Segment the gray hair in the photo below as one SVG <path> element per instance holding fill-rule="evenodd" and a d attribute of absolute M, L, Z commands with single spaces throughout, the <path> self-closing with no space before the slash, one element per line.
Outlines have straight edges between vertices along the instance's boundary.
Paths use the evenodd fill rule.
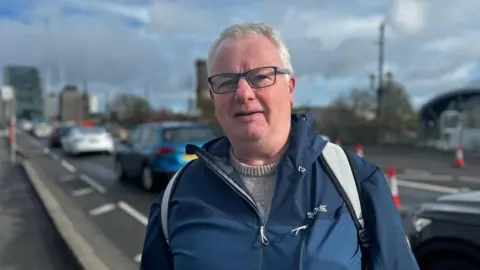
<path fill-rule="evenodd" d="M 275 46 L 278 50 L 280 58 L 283 63 L 285 68 L 288 69 L 293 75 L 293 68 L 291 64 L 291 59 L 289 51 L 284 42 L 280 38 L 278 31 L 264 23 L 244 23 L 242 24 L 237 24 L 230 26 L 222 31 L 219 38 L 215 40 L 210 49 L 207 62 L 208 74 L 211 75 L 211 70 L 213 58 L 215 54 L 218 47 L 222 41 L 232 38 L 241 38 L 245 37 L 249 35 L 260 35 L 265 37 L 269 39 Z"/>

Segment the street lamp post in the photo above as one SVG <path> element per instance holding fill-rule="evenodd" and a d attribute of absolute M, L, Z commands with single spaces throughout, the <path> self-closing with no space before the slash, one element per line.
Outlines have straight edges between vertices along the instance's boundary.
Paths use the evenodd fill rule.
<path fill-rule="evenodd" d="M 382 113 L 382 99 L 384 91 L 383 90 L 383 77 L 384 55 L 385 33 L 385 22 L 380 23 L 379 36 L 379 48 L 378 69 L 378 79 L 377 100 L 377 118 L 381 119 Z"/>

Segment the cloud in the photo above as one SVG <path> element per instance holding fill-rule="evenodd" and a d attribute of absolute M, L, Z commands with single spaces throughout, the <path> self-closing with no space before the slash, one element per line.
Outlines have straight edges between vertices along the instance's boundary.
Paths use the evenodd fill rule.
<path fill-rule="evenodd" d="M 174 102 L 186 104 L 185 98 L 193 89 L 194 60 L 199 57 L 206 57 L 210 44 L 223 28 L 233 23 L 249 21 L 264 21 L 278 28 L 291 51 L 294 68 L 298 78 L 296 103 L 324 104 L 338 95 L 355 87 L 368 87 L 368 74 L 377 73 L 379 24 L 386 22 L 385 70 L 394 72 L 395 77 L 405 84 L 417 105 L 440 92 L 465 85 L 478 75 L 478 60 L 480 56 L 480 37 L 478 33 L 480 1 L 476 0 L 460 0 L 456 1 L 438 0 L 433 4 L 424 0 L 362 0 L 319 2 L 311 0 L 293 2 L 284 0 L 244 1 L 225 1 L 220 5 L 218 1 L 210 0 L 199 1 L 189 0 L 19 0 L 5 8 L 5 3 L 0 6 L 0 34 L 0 65 L 12 64 L 35 65 L 50 72 L 52 85 L 58 88 L 62 78 L 60 70 L 64 69 L 66 80 L 71 83 L 89 82 L 88 87 L 100 92 L 107 88 L 142 93 L 146 87 L 153 89 L 156 103 L 166 106 Z"/>

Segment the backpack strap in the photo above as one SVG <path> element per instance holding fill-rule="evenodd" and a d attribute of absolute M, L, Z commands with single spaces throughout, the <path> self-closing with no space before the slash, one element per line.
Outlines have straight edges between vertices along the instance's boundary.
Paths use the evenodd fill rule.
<path fill-rule="evenodd" d="M 368 239 L 364 224 L 362 209 L 364 208 L 361 199 L 360 192 L 361 190 L 357 179 L 356 178 L 356 169 L 348 154 L 338 145 L 328 142 L 321 154 L 320 161 L 327 174 L 345 202 L 347 208 L 351 216 L 358 233 L 360 244 L 364 247 L 368 247 Z"/>
<path fill-rule="evenodd" d="M 169 235 L 168 223 L 169 207 L 172 195 L 177 182 L 180 178 L 181 180 L 181 175 L 183 172 L 193 161 L 190 161 L 178 170 L 172 177 L 169 181 L 169 182 L 164 192 L 161 203 L 161 212 L 159 216 L 161 220 L 160 219 L 160 223 L 162 226 L 163 233 L 166 240 L 168 246 L 170 244 Z"/>
<path fill-rule="evenodd" d="M 322 151 L 321 160 L 326 170 L 327 174 L 331 179 L 334 185 L 344 200 L 354 222 L 359 224 L 354 224 L 358 228 L 363 228 L 363 220 L 359 192 L 357 186 L 357 182 L 351 168 L 347 153 L 339 146 L 329 142 Z"/>

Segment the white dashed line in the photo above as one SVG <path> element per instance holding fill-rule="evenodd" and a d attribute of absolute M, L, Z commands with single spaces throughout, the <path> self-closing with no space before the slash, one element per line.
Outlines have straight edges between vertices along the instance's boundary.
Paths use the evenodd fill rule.
<path fill-rule="evenodd" d="M 416 181 L 435 181 L 442 182 L 453 181 L 453 177 L 449 175 L 442 175 L 424 174 L 397 174 L 397 177 L 402 179 Z"/>
<path fill-rule="evenodd" d="M 73 173 L 76 172 L 76 168 L 72 165 L 66 161 L 64 160 L 62 160 L 61 163 L 62 166 L 69 171 Z"/>
<path fill-rule="evenodd" d="M 139 254 L 134 257 L 134 261 L 137 263 L 140 263 L 141 262 L 142 254 Z"/>
<path fill-rule="evenodd" d="M 76 190 L 75 189 L 72 193 L 72 196 L 76 197 L 81 196 L 87 195 L 92 193 L 93 191 L 92 189 L 88 187 L 89 188 L 84 188 Z"/>
<path fill-rule="evenodd" d="M 418 189 L 442 193 L 446 193 L 453 194 L 458 193 L 462 190 L 461 189 L 442 186 L 428 184 L 402 180 L 397 180 L 399 186 L 410 188 Z"/>
<path fill-rule="evenodd" d="M 84 174 L 81 174 L 80 177 L 80 179 L 89 185 L 98 192 L 102 194 L 106 193 L 106 188 L 101 185 L 91 178 Z"/>
<path fill-rule="evenodd" d="M 142 225 L 147 226 L 148 222 L 148 218 L 137 210 L 132 207 L 128 204 L 122 201 L 118 202 L 119 209 L 121 209 L 129 215 L 131 216 L 142 224 Z"/>
<path fill-rule="evenodd" d="M 62 182 L 67 182 L 72 181 L 77 179 L 76 175 L 68 175 L 61 177 L 59 181 Z"/>
<path fill-rule="evenodd" d="M 116 209 L 117 206 L 115 204 L 111 203 L 110 204 L 106 204 L 93 209 L 89 211 L 90 214 L 94 216 L 97 216 L 102 214 L 107 213 Z"/>
<path fill-rule="evenodd" d="M 44 152 L 45 154 L 49 154 L 50 152 L 51 151 L 47 148 L 44 148 Z"/>

